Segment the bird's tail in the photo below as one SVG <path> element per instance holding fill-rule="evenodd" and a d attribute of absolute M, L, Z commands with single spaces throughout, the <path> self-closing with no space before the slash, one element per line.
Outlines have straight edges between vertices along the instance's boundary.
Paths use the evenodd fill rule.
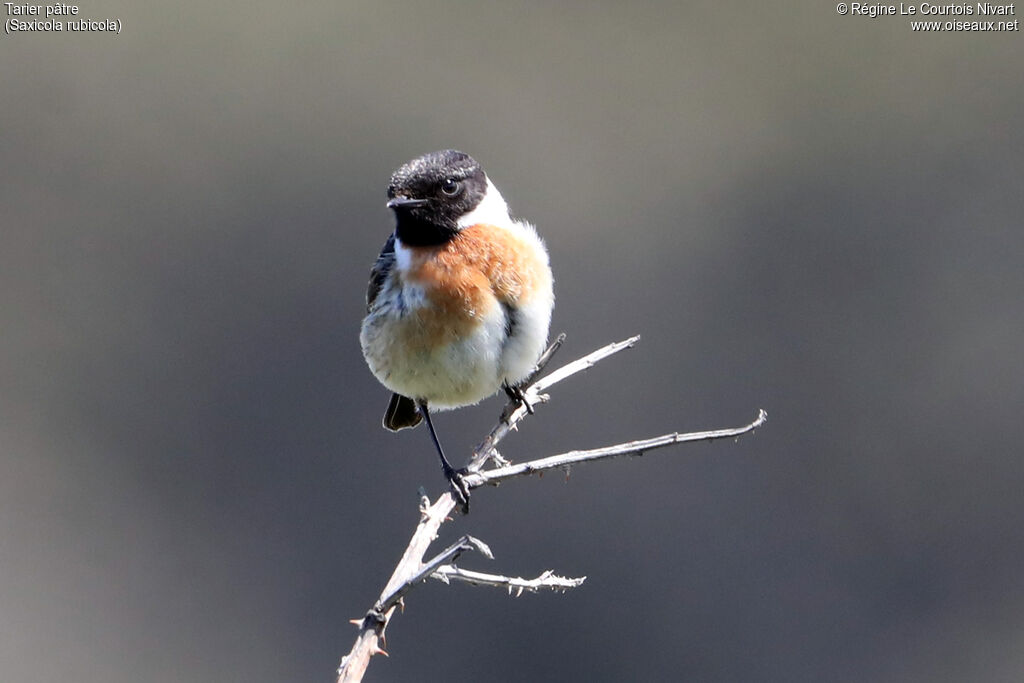
<path fill-rule="evenodd" d="M 411 399 L 399 394 L 393 393 L 383 419 L 383 426 L 387 429 L 393 431 L 414 427 L 422 421 L 422 416 L 415 402 Z"/>

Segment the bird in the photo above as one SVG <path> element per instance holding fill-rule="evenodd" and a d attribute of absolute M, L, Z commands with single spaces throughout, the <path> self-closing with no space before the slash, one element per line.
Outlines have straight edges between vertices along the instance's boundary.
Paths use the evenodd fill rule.
<path fill-rule="evenodd" d="M 392 394 L 383 419 L 383 427 L 394 432 L 425 421 L 445 475 L 462 512 L 469 513 L 469 491 L 463 479 L 464 471 L 455 469 L 447 459 L 433 425 L 431 413 L 475 404 L 501 390 L 530 408 L 520 385 L 530 374 L 546 346 L 554 302 L 553 278 L 547 249 L 532 224 L 513 218 L 503 197 L 477 161 L 464 152 L 448 149 L 422 155 L 402 165 L 392 174 L 387 190 L 387 207 L 394 213 L 395 225 L 372 268 L 366 296 L 366 314 L 360 329 L 361 350 L 372 374 Z"/>

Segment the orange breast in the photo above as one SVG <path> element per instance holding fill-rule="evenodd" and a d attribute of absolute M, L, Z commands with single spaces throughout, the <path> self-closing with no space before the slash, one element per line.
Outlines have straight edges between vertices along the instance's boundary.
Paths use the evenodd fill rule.
<path fill-rule="evenodd" d="M 546 281 L 547 271 L 533 244 L 500 227 L 478 224 L 465 229 L 444 245 L 433 247 L 411 247 L 410 267 L 403 273 L 408 282 L 422 287 L 430 306 L 419 310 L 424 333 L 434 344 L 448 342 L 467 335 L 502 303 L 513 305 L 530 298 L 535 290 Z"/>

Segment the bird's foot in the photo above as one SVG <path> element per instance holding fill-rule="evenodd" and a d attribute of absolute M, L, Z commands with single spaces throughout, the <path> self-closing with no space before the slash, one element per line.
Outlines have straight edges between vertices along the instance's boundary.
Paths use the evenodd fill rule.
<path fill-rule="evenodd" d="M 452 493 L 460 510 L 464 515 L 469 513 L 470 496 L 470 492 L 469 488 L 466 484 L 464 476 L 467 473 L 465 469 L 456 469 L 449 466 L 444 468 L 444 473 L 449 482 Z"/>
<path fill-rule="evenodd" d="M 534 409 L 532 404 L 527 398 L 525 392 L 521 386 L 517 385 L 511 385 L 507 383 L 503 383 L 502 387 L 508 397 L 512 400 L 518 402 L 526 408 L 528 414 L 533 415 L 534 413 Z"/>

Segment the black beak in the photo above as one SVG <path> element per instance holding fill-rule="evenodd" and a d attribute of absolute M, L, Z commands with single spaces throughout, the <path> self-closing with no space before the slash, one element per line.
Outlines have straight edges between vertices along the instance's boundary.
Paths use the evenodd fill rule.
<path fill-rule="evenodd" d="M 410 209 L 421 206 L 427 203 L 427 199 L 419 199 L 397 196 L 387 202 L 387 208 L 394 210 Z"/>

